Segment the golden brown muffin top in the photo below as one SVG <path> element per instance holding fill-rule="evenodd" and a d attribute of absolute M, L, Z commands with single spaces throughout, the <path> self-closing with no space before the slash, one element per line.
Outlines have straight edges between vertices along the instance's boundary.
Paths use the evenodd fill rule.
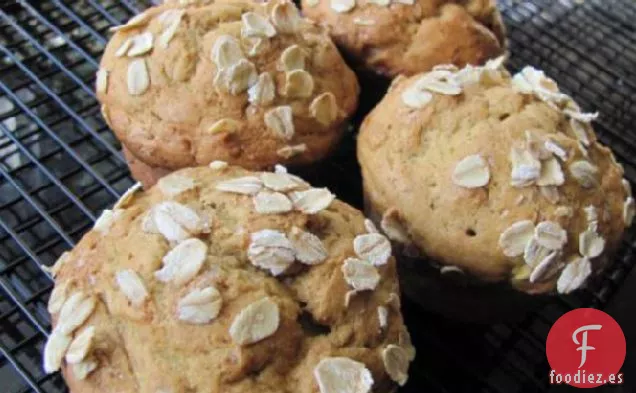
<path fill-rule="evenodd" d="M 460 67 L 469 64 L 482 64 L 487 60 L 502 54 L 505 46 L 505 30 L 494 0 L 470 0 L 464 1 L 428 0 L 302 0 L 302 7 L 305 15 L 319 23 L 329 27 L 333 39 L 358 67 L 391 77 L 401 74 L 410 75 L 431 70 L 435 65 L 452 63 Z"/>
<path fill-rule="evenodd" d="M 218 159 L 252 168 L 266 168 L 278 163 L 304 164 L 313 162 L 325 156 L 339 142 L 344 123 L 357 107 L 358 84 L 354 74 L 346 65 L 325 31 L 300 16 L 294 4 L 285 0 L 275 0 L 261 4 L 249 1 L 230 0 L 221 2 L 198 2 L 182 7 L 172 3 L 150 8 L 116 30 L 105 50 L 97 76 L 96 90 L 106 119 L 118 137 L 135 156 L 150 165 L 176 169 L 187 166 L 204 165 Z"/>
<path fill-rule="evenodd" d="M 56 283 L 49 305 L 55 327 L 45 349 L 45 368 L 49 373 L 62 367 L 66 381 L 74 393 L 113 391 L 149 393 L 170 392 L 292 392 L 353 393 L 386 392 L 406 381 L 408 364 L 414 355 L 399 309 L 399 287 L 389 241 L 374 230 L 357 210 L 335 199 L 327 189 L 316 189 L 279 167 L 275 173 L 253 173 L 218 161 L 207 167 L 180 170 L 163 178 L 155 187 L 142 193 L 136 186 L 111 209 L 107 210 L 73 250 L 63 255 L 53 269 Z"/>
<path fill-rule="evenodd" d="M 451 66 L 438 67 L 432 72 L 396 81 L 392 89 L 362 124 L 358 147 L 358 155 L 363 171 L 365 192 L 372 211 L 383 216 L 382 225 L 394 239 L 413 244 L 423 252 L 442 264 L 455 266 L 486 281 L 510 281 L 521 290 L 533 293 L 554 290 L 565 293 L 580 287 L 591 273 L 600 269 L 608 256 L 618 246 L 625 227 L 630 225 L 634 214 L 634 205 L 629 184 L 622 180 L 623 170 L 609 149 L 599 143 L 590 124 L 597 114 L 582 113 L 572 98 L 558 91 L 556 83 L 534 68 L 527 67 L 513 78 L 501 66 L 503 59 L 497 59 L 482 67 L 468 67 L 461 70 Z"/>

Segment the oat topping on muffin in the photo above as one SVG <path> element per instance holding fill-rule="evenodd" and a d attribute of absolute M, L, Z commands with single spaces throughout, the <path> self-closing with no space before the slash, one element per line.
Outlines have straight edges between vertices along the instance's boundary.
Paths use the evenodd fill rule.
<path fill-rule="evenodd" d="M 237 0 L 218 2 L 195 1 L 184 4 L 175 1 L 151 8 L 124 25 L 117 28 L 104 53 L 96 80 L 96 90 L 106 119 L 132 157 L 151 167 L 168 171 L 187 166 L 206 165 L 216 159 L 255 169 L 269 168 L 280 161 L 299 166 L 312 163 L 324 158 L 340 140 L 346 122 L 357 107 L 358 84 L 355 76 L 345 63 L 324 29 L 303 18 L 294 4 L 286 0 L 274 0 L 264 3 Z"/>
<path fill-rule="evenodd" d="M 571 97 L 560 91 L 556 83 L 541 71 L 528 66 L 512 77 L 503 67 L 503 58 L 497 58 L 480 67 L 470 66 L 460 69 L 452 65 L 437 66 L 432 71 L 399 81 L 363 123 L 357 150 L 364 178 L 365 194 L 371 215 L 381 219 L 381 228 L 392 240 L 413 246 L 444 265 L 453 265 L 484 281 L 510 281 L 517 289 L 531 293 L 556 291 L 567 293 L 582 287 L 590 276 L 604 267 L 608 256 L 618 247 L 624 229 L 632 223 L 634 208 L 629 184 L 622 179 L 623 171 L 609 150 L 597 141 L 591 123 L 599 114 L 583 112 Z"/>
<path fill-rule="evenodd" d="M 184 169 L 164 177 L 154 188 L 142 192 L 137 184 L 116 203 L 117 207 L 105 212 L 91 231 L 54 266 L 56 283 L 48 306 L 53 318 L 53 331 L 45 347 L 44 368 L 47 373 L 61 369 L 72 392 L 96 392 L 102 390 L 153 392 L 162 391 L 252 392 L 256 390 L 337 393 L 391 392 L 395 384 L 405 384 L 413 350 L 400 315 L 396 269 L 388 240 L 378 233 L 367 233 L 363 214 L 334 198 L 328 190 L 313 187 L 278 164 L 273 172 L 251 172 L 216 160 L 208 167 Z M 285 209 L 272 210 L 271 194 L 285 201 Z"/>

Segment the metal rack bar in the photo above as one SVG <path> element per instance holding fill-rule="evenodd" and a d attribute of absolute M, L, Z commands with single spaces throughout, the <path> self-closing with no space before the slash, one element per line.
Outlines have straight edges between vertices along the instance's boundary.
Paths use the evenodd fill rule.
<path fill-rule="evenodd" d="M 90 63 L 97 69 L 99 63 L 97 59 L 94 58 L 83 50 L 81 47 L 77 46 L 69 36 L 61 31 L 51 23 L 47 19 L 25 0 L 20 0 L 20 4 L 29 11 L 29 13 L 37 18 L 39 22 L 44 25 L 59 36 L 63 38 L 65 42 L 69 44 L 73 49 L 79 53 Z M 30 35 L 23 29 L 18 26 L 2 11 L 2 17 L 6 20 L 17 30 L 30 41 L 33 42 Z M 43 47 L 38 46 L 39 51 L 43 51 Z M 105 41 L 105 39 L 100 36 L 100 40 Z"/>
<path fill-rule="evenodd" d="M 15 180 L 8 176 L 4 170 L 0 168 L 0 175 L 1 175 L 18 190 L 22 197 L 30 203 L 35 209 L 58 233 L 70 246 L 74 244 L 72 240 L 59 226 L 48 214 L 45 209 L 42 208 L 39 203 L 35 202 L 28 194 L 20 188 L 15 181 Z"/>
<path fill-rule="evenodd" d="M 0 83 L 0 89 L 16 103 L 36 124 L 46 131 L 49 137 L 57 142 L 65 151 L 68 154 L 88 172 L 113 195 L 118 196 L 117 192 L 97 173 L 90 168 L 86 162 L 80 157 L 69 147 L 45 124 L 27 107 L 22 102 L 4 83 Z M 82 120 L 83 128 L 90 129 L 92 134 L 97 137 L 96 133 L 84 122 Z M 120 153 L 113 154 L 114 157 L 118 157 L 123 161 Z M 100 136 L 100 142 L 107 146 L 107 142 L 103 141 Z M 74 114 L 70 116 L 74 118 L 78 116 Z M 112 150 L 114 149 L 111 145 L 108 150 Z M 67 110 L 71 111 L 68 107 Z M 1 47 L 0 50 L 4 50 Z"/>
<path fill-rule="evenodd" d="M 41 163 L 9 132 L 7 131 L 5 127 L 0 125 L 0 129 L 6 137 L 12 140 L 19 148 L 31 161 L 35 165 L 45 174 L 50 181 L 54 184 L 72 201 L 81 209 L 83 213 L 93 220 L 97 217 L 67 188 Z M 31 198 L 4 170 L 0 170 L 0 172 L 19 192 L 26 199 L 34 206 L 61 235 L 64 233 L 62 229 L 56 226 L 55 222 L 46 213 L 44 209 L 40 208 L 38 203 Z"/>
<path fill-rule="evenodd" d="M 94 8 L 103 16 L 114 26 L 122 23 L 122 21 L 120 21 L 115 18 L 101 5 L 93 0 L 87 0 L 90 5 Z"/>
<path fill-rule="evenodd" d="M 99 42 L 105 45 L 107 43 L 107 39 L 101 34 L 95 30 L 89 25 L 86 23 L 60 1 L 56 0 L 55 3 L 58 7 L 60 9 L 72 20 L 78 25 L 82 28 L 89 32 L 90 35 L 94 37 Z"/>
<path fill-rule="evenodd" d="M 126 0 L 120 0 L 121 3 L 129 10 L 131 14 L 136 14 L 140 12 L 140 9 L 131 2 L 132 1 Z"/>
<path fill-rule="evenodd" d="M 11 300 L 18 308 L 21 313 L 29 320 L 34 327 L 42 333 L 45 337 L 49 336 L 48 330 L 30 313 L 24 304 L 5 281 L 4 277 L 0 276 L 0 286 Z M 11 234 L 22 250 L 40 267 L 39 260 L 35 254 L 21 241 L 19 237 L 4 224 L 4 222 L 0 221 L 0 228 L 1 228 Z M 52 278 L 50 282 L 53 282 Z"/>
<path fill-rule="evenodd" d="M 107 150 L 111 151 L 112 155 L 118 158 L 124 162 L 120 152 L 115 149 L 100 136 L 96 133 L 71 109 L 54 93 L 47 87 L 29 70 L 23 65 L 21 61 L 14 56 L 9 51 L 4 48 L 0 48 L 5 55 L 10 58 L 37 84 L 52 98 L 79 124 L 90 134 L 96 139 L 102 143 Z M 80 85 L 82 89 L 95 98 L 95 93 L 81 81 L 78 81 L 74 74 L 68 72 L 64 66 L 52 56 L 46 56 L 63 70 L 66 75 L 70 77 Z M 0 10 L 0 17 L 8 18 L 6 14 Z M 12 95 L 12 98 L 18 98 L 9 91 L 8 95 Z M 45 49 L 42 53 L 49 54 Z M 41 48 L 41 46 L 35 42 L 34 44 Z M 6 93 L 7 89 L 3 87 Z"/>
<path fill-rule="evenodd" d="M 22 378 L 25 381 L 29 384 L 30 388 L 34 391 L 38 393 L 44 392 L 41 390 L 37 381 L 33 381 L 28 374 L 16 359 L 12 356 L 0 345 L 0 352 L 5 359 L 10 363 L 19 374 Z"/>

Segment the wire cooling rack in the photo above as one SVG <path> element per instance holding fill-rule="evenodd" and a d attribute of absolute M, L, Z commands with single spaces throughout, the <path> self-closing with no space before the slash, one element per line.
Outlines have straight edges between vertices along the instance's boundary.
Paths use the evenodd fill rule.
<path fill-rule="evenodd" d="M 47 376 L 41 371 L 41 354 L 50 326 L 46 305 L 52 282 L 38 265 L 50 265 L 65 250 L 73 246 L 90 227 L 102 208 L 109 207 L 132 182 L 116 141 L 103 120 L 93 92 L 94 75 L 111 25 L 119 24 L 150 4 L 146 1 L 107 0 L 106 1 L 0 1 L 0 393 L 66 392 L 65 385 L 58 374 Z M 595 127 L 601 140 L 612 147 L 632 183 L 636 178 L 635 148 L 636 134 L 631 128 L 636 121 L 636 3 L 630 0 L 546 0 L 524 1 L 505 0 L 500 3 L 509 32 L 512 70 L 528 64 L 542 68 L 559 81 L 562 88 L 576 98 L 586 110 L 599 110 L 602 114 Z M 602 308 L 621 285 L 634 262 L 634 232 L 629 232 L 611 268 L 585 292 L 552 302 L 515 325 L 476 326 L 464 325 L 428 315 L 407 304 L 405 312 L 418 351 L 409 382 L 402 392 L 540 392 L 548 390 L 544 344 L 547 331 L 556 318 L 572 308 L 586 306 Z M 331 163 L 340 182 L 333 184 L 333 179 L 312 179 L 330 185 L 342 198 L 360 207 L 360 182 L 352 133 Z"/>

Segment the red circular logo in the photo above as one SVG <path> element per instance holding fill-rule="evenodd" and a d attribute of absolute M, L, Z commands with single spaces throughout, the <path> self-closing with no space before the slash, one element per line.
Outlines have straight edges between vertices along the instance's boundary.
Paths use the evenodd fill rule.
<path fill-rule="evenodd" d="M 560 317 L 552 327 L 547 337 L 546 348 L 547 358 L 551 368 L 549 377 L 551 384 L 566 384 L 581 388 L 592 388 L 607 384 L 623 384 L 623 376 L 620 372 L 626 353 L 626 343 L 622 329 L 611 316 L 597 309 L 583 308 L 571 311 Z"/>

